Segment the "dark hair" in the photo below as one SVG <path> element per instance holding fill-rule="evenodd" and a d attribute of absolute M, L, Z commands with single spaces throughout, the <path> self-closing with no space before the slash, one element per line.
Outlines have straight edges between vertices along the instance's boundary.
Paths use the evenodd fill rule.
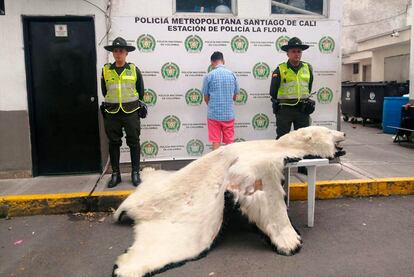
<path fill-rule="evenodd" d="M 224 58 L 222 53 L 218 51 L 214 52 L 211 56 L 211 61 L 223 60 Z"/>

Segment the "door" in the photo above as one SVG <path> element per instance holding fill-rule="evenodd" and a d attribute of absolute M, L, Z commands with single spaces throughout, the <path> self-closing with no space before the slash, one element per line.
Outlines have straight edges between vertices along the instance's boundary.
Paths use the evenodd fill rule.
<path fill-rule="evenodd" d="M 369 82 L 371 81 L 371 72 L 372 68 L 371 65 L 363 65 L 363 72 L 362 81 Z"/>
<path fill-rule="evenodd" d="M 23 17 L 29 109 L 32 143 L 33 165 L 33 176 L 42 175 L 63 174 L 97 172 L 101 170 L 100 145 L 99 137 L 98 116 L 96 57 L 94 22 L 92 17 Z"/>

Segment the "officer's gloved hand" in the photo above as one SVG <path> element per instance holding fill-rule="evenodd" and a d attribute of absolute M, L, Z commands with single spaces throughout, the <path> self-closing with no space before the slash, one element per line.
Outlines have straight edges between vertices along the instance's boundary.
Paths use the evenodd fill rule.
<path fill-rule="evenodd" d="M 146 118 L 148 113 L 147 107 L 146 104 L 141 101 L 139 101 L 138 117 L 139 116 L 141 118 Z"/>

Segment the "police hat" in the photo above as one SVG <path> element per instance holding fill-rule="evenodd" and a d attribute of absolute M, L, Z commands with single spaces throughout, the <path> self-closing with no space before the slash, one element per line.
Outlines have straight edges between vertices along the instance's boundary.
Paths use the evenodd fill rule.
<path fill-rule="evenodd" d="M 112 52 L 115 48 L 121 48 L 125 49 L 129 52 L 131 52 L 135 50 L 135 47 L 133 46 L 129 46 L 126 41 L 126 40 L 121 37 L 117 37 L 112 43 L 112 45 L 110 45 L 104 46 L 105 49 Z"/>
<path fill-rule="evenodd" d="M 298 48 L 302 50 L 305 50 L 309 48 L 309 45 L 302 44 L 302 42 L 299 38 L 295 37 L 294 37 L 290 39 L 286 45 L 281 46 L 281 49 L 286 52 L 290 49 L 293 48 Z"/>

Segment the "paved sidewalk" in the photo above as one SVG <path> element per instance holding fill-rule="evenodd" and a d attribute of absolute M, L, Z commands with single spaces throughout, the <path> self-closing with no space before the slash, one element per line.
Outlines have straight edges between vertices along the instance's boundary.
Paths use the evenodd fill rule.
<path fill-rule="evenodd" d="M 332 194 L 338 197 L 345 189 L 349 182 L 353 183 L 365 180 L 364 187 L 356 187 L 357 192 L 345 195 L 352 196 L 358 196 L 359 191 L 372 189 L 373 185 L 387 187 L 387 191 L 382 192 L 375 188 L 378 192 L 369 192 L 360 196 L 374 195 L 407 194 L 414 193 L 414 145 L 406 143 L 400 145 L 393 143 L 393 136 L 382 132 L 382 130 L 372 126 L 342 122 L 342 129 L 347 134 L 346 141 L 342 143 L 347 154 L 341 158 L 340 162 L 317 168 L 317 179 L 319 183 L 324 181 L 330 185 L 329 189 L 332 190 L 334 185 L 338 185 L 338 192 Z M 109 173 L 102 177 L 98 174 L 70 176 L 37 177 L 33 178 L 0 180 L 0 217 L 2 213 L 1 200 L 11 196 L 39 195 L 37 206 L 41 205 L 40 196 L 54 194 L 55 198 L 82 197 L 87 201 L 87 197 L 93 195 L 98 197 L 102 195 L 119 197 L 109 201 L 116 203 L 127 195 L 134 189 L 130 181 L 130 173 L 122 174 L 123 182 L 113 189 L 105 188 L 110 177 Z M 306 176 L 298 173 L 293 169 L 291 183 L 306 183 Z M 399 189 L 390 192 L 389 187 L 396 183 Z M 293 199 L 304 199 L 295 195 L 295 191 L 291 192 Z M 395 177 L 405 177 L 401 179 L 388 179 Z M 60 205 L 58 201 L 52 205 Z M 91 205 L 90 202 L 82 205 Z"/>

